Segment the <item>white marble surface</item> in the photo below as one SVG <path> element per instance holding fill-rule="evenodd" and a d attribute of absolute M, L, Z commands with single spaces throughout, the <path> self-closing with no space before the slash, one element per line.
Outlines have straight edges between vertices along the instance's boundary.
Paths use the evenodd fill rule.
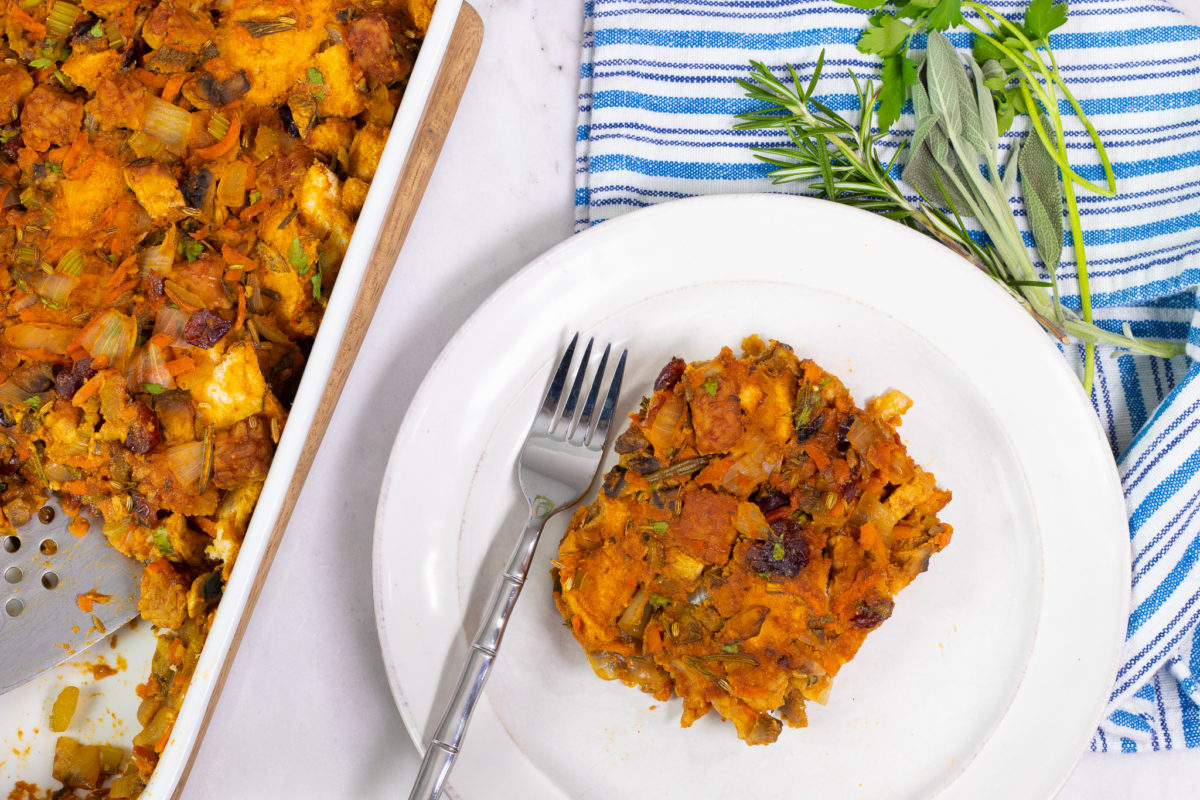
<path fill-rule="evenodd" d="M 186 800 L 214 798 L 381 798 L 406 796 L 418 762 L 388 690 L 374 625 L 370 557 L 376 496 L 393 435 L 418 384 L 442 347 L 477 305 L 526 262 L 572 233 L 574 138 L 581 0 L 476 0 L 487 30 L 479 61 L 419 213 L 294 514 L 184 792 Z M 1157 754 L 1084 756 L 1059 796 L 1063 800 L 1195 798 L 1200 779 L 1200 751 Z M 1179 0 L 1191 12 L 1200 12 L 1200 0 Z"/>

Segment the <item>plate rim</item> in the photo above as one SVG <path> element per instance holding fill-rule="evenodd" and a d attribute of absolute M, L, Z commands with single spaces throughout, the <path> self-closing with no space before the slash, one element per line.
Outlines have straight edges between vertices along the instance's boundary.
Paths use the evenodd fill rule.
<path fill-rule="evenodd" d="M 390 641 L 385 579 L 384 549 L 386 545 L 388 504 L 404 445 L 411 440 L 425 413 L 438 377 L 456 355 L 461 343 L 485 317 L 543 271 L 579 252 L 598 248 L 608 239 L 619 239 L 638 226 L 686 223 L 688 217 L 716 213 L 742 212 L 758 203 L 767 206 L 789 204 L 800 217 L 808 209 L 858 222 L 869 240 L 876 230 L 887 230 L 898 239 L 907 235 L 914 248 L 940 253 L 968 267 L 957 255 L 915 231 L 867 212 L 810 197 L 780 193 L 752 193 L 697 196 L 656 204 L 605 222 L 569 237 L 526 264 L 501 285 L 468 317 L 449 339 L 422 380 L 397 431 L 382 480 L 376 512 L 372 552 L 373 596 L 377 630 L 391 694 L 409 735 L 419 754 L 424 752 L 423 730 L 405 695 L 399 673 L 401 655 Z M 1005 301 L 995 307 L 1010 317 L 1010 323 L 1036 331 L 1042 358 L 1052 356 L 1046 363 L 1058 363 L 1058 377 L 1067 376 L 1078 386 L 1078 379 L 1055 346 L 1030 317 L 1022 311 L 991 278 L 972 268 L 959 271 L 976 282 L 975 288 Z M 1120 508 L 1125 509 L 1118 472 L 1105 435 L 1091 403 L 1079 390 L 1065 404 L 1071 404 L 1089 420 L 1090 444 L 1100 444 L 1109 456 L 1097 469 L 1106 474 L 1108 500 L 1120 499 Z M 1111 633 L 1124 630 L 1130 603 L 1129 579 L 1130 561 L 1128 548 L 1117 549 L 1115 570 L 1121 575 L 1119 604 L 1120 612 L 1106 626 Z M 1057 782 L 1043 788 L 1052 793 L 1062 786 L 1086 748 L 1088 737 L 1081 737 L 1074 759 L 1062 765 Z M 1124 635 L 1107 636 L 1108 645 L 1107 672 L 1116 671 Z M 1107 703 L 1107 697 L 1097 697 L 1089 731 L 1101 722 Z M 821 289 L 781 272 L 768 280 Z M 955 784 L 966 769 L 965 765 L 948 783 Z M 1036 649 L 1042 632 L 1038 630 L 1031 647 Z M 936 346 L 923 330 L 914 332 Z M 1008 427 L 1002 422 L 1002 429 L 1012 445 Z M 545 775 L 541 768 L 530 761 L 531 768 Z M 1041 629 L 1043 612 L 1039 611 L 1037 626 Z M 1025 679 L 1023 675 L 1015 693 L 1019 694 Z M 846 295 L 851 299 L 862 302 L 856 295 Z M 934 792 L 941 795 L 948 785 Z M 986 738 L 979 751 L 987 748 Z M 1126 522 L 1123 510 L 1120 523 Z"/>

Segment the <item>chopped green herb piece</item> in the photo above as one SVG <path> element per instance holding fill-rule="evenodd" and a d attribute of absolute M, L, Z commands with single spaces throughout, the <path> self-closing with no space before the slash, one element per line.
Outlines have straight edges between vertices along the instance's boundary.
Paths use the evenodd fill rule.
<path fill-rule="evenodd" d="M 190 237 L 184 237 L 179 244 L 179 252 L 190 264 L 198 259 L 203 251 L 203 244 L 199 241 Z"/>
<path fill-rule="evenodd" d="M 670 603 L 670 599 L 660 594 L 653 593 L 649 595 L 648 604 L 655 608 L 660 608 L 664 607 Z"/>
<path fill-rule="evenodd" d="M 305 256 L 303 248 L 298 237 L 294 237 L 288 247 L 287 256 L 289 262 L 294 269 L 301 275 L 306 274 L 310 268 L 310 266 Z"/>
<path fill-rule="evenodd" d="M 151 534 L 152 540 L 156 547 L 165 555 L 170 555 L 174 553 L 167 530 L 165 526 L 158 526 Z"/>
<path fill-rule="evenodd" d="M 706 381 L 702 384 L 702 388 L 709 396 L 715 396 L 719 385 L 717 379 L 713 378 Z"/>
<path fill-rule="evenodd" d="M 722 647 L 722 652 L 729 654 L 735 654 L 739 652 L 739 645 L 736 643 L 730 643 L 732 644 L 727 644 Z"/>
<path fill-rule="evenodd" d="M 312 290 L 314 299 L 321 299 L 322 295 L 322 285 L 323 275 L 322 271 L 318 270 L 311 277 Z"/>
<path fill-rule="evenodd" d="M 102 24 L 100 22 L 96 22 L 89 31 L 89 35 L 95 38 L 101 38 L 104 36 L 104 32 Z"/>
<path fill-rule="evenodd" d="M 658 533 L 662 533 L 668 531 L 668 523 L 665 521 L 656 521 L 642 527 L 644 529 L 651 530 Z"/>
<path fill-rule="evenodd" d="M 261 198 L 261 194 L 258 190 L 250 191 L 249 198 L 251 204 L 257 203 Z"/>
<path fill-rule="evenodd" d="M 152 395 L 156 395 L 160 394 L 164 391 L 164 387 L 162 385 L 154 383 L 142 383 L 142 388 L 148 393 Z"/>
<path fill-rule="evenodd" d="M 309 67 L 307 70 L 307 80 L 309 84 L 319 85 L 325 83 L 323 75 L 319 69 L 315 67 Z"/>
<path fill-rule="evenodd" d="M 771 555 L 771 559 L 774 561 L 779 561 L 783 559 L 786 553 L 783 543 L 778 541 L 773 544 Z"/>
<path fill-rule="evenodd" d="M 0 144 L 5 143 L 16 137 L 19 133 L 19 130 L 15 129 L 9 129 L 5 130 L 0 130 Z"/>
<path fill-rule="evenodd" d="M 54 61 L 46 57 L 41 57 L 33 59 L 29 63 L 29 67 L 36 69 L 44 68 L 54 63 Z"/>

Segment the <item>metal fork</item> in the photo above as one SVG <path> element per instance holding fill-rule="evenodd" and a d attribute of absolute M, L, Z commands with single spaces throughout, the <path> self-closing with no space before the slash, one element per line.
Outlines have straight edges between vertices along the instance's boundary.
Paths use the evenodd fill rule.
<path fill-rule="evenodd" d="M 589 339 L 561 411 L 559 405 L 579 336 L 575 334 L 561 359 L 518 459 L 518 480 L 529 506 L 529 515 L 516 546 L 505 567 L 462 668 L 456 688 L 427 749 L 408 800 L 435 800 L 441 793 L 461 747 L 468 724 L 495 659 L 506 626 L 526 578 L 544 524 L 551 515 L 577 504 L 598 474 L 623 375 L 627 353 L 623 349 L 598 416 L 592 423 L 612 345 L 606 345 L 593 381 L 581 409 L 577 408 L 594 342 Z"/>

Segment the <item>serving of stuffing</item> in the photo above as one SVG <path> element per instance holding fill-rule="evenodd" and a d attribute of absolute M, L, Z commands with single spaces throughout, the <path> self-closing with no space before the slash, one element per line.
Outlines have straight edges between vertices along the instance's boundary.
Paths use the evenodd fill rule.
<path fill-rule="evenodd" d="M 951 498 L 908 454 L 895 429 L 912 401 L 894 389 L 858 408 L 841 381 L 781 343 L 750 337 L 739 359 L 726 347 L 715 359 L 687 364 L 677 357 L 665 365 L 627 430 L 615 441 L 620 462 L 606 475 L 595 502 L 576 511 L 554 561 L 555 601 L 598 676 L 639 687 L 659 700 L 682 697 L 685 728 L 714 708 L 749 745 L 776 741 L 784 724 L 806 726 L 806 701 L 825 702 L 837 671 L 854 656 L 867 635 L 892 615 L 894 596 L 927 568 L 931 556 L 947 545 L 953 530 L 936 516 Z"/>
<path fill-rule="evenodd" d="M 94 790 L 111 799 L 136 797 L 149 778 L 168 738 L 272 459 L 298 381 L 431 14 L 430 0 L 0 0 L 0 527 L 22 526 L 52 494 L 85 531 L 88 518 L 98 519 L 111 546 L 145 563 L 138 609 L 159 633 L 151 674 L 139 688 L 141 731 L 122 749 L 60 738 L 54 776 L 69 789 Z"/>

